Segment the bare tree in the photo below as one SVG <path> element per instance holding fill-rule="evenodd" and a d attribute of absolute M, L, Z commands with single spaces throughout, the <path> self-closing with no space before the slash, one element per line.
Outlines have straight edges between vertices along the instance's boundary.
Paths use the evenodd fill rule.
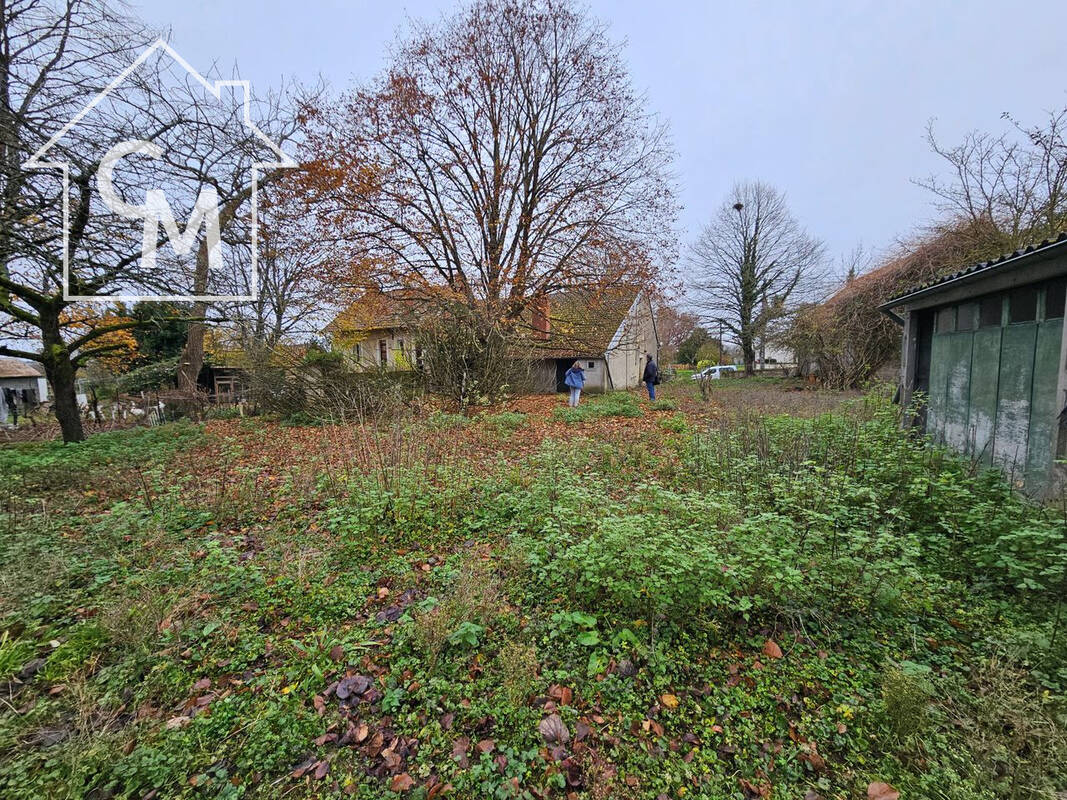
<path fill-rule="evenodd" d="M 202 228 L 194 231 L 198 243 L 185 254 L 164 225 L 159 225 L 155 259 L 142 259 L 143 230 L 137 219 L 113 212 L 103 195 L 101 170 L 115 142 L 144 141 L 149 149 L 130 153 L 111 174 L 111 185 L 122 204 L 137 204 L 149 189 L 162 189 L 171 202 L 191 208 L 205 186 L 215 190 L 223 229 L 242 219 L 247 228 L 252 166 L 274 157 L 260 132 L 244 125 L 243 104 L 217 97 L 161 51 L 127 74 L 121 85 L 109 86 L 158 36 L 103 0 L 21 0 L 0 5 L 0 291 L 0 354 L 34 359 L 43 365 L 53 391 L 55 412 L 66 441 L 80 441 L 84 435 L 75 398 L 75 373 L 90 359 L 105 355 L 114 345 L 107 337 L 142 323 L 129 317 L 109 324 L 86 324 L 86 315 L 108 316 L 101 306 L 75 302 L 75 296 L 104 297 L 120 294 L 188 294 L 210 286 L 217 277 L 204 275 L 209 261 Z M 67 164 L 69 191 L 57 170 L 29 168 L 26 162 L 42 151 L 46 161 Z M 96 105 L 72 127 L 66 127 L 91 101 Z"/>
<path fill-rule="evenodd" d="M 312 142 L 320 157 L 309 183 L 331 233 L 350 247 L 343 259 L 360 273 L 353 282 L 407 290 L 442 286 L 484 319 L 487 331 L 503 320 L 514 324 L 534 300 L 565 289 L 647 281 L 673 245 L 674 202 L 669 168 L 672 157 L 665 126 L 655 120 L 631 86 L 617 46 L 601 25 L 568 0 L 478 0 L 436 25 L 416 25 L 410 37 L 398 44 L 394 61 L 380 80 L 321 113 Z"/>
<path fill-rule="evenodd" d="M 1002 115 L 1011 125 L 1013 130 L 997 135 L 984 132 L 970 132 L 958 145 L 946 146 L 936 139 L 932 120 L 927 126 L 927 139 L 932 150 L 948 164 L 950 177 L 946 179 L 935 176 L 915 182 L 932 192 L 939 200 L 941 211 L 951 218 L 966 221 L 986 228 L 991 225 L 1000 238 L 1002 250 L 1014 249 L 1034 240 L 1057 233 L 1067 220 L 1067 140 L 1064 135 L 1067 119 L 1066 109 L 1048 113 L 1044 124 L 1027 127 L 1009 114 Z"/>
<path fill-rule="evenodd" d="M 655 310 L 656 331 L 659 339 L 661 360 L 673 359 L 677 353 L 679 346 L 699 327 L 699 319 L 697 315 L 686 311 L 680 310 L 674 302 L 663 299 L 657 303 Z"/>
<path fill-rule="evenodd" d="M 317 235 L 303 199 L 292 192 L 293 186 L 290 181 L 281 181 L 260 192 L 260 227 L 258 261 L 258 296 L 251 302 L 219 304 L 216 309 L 219 324 L 235 328 L 242 346 L 248 349 L 272 349 L 288 336 L 309 337 L 322 329 L 334 312 L 340 310 L 341 296 L 330 284 L 328 262 L 333 249 Z M 249 264 L 239 264 L 233 271 L 234 294 L 246 295 L 251 292 Z"/>
<path fill-rule="evenodd" d="M 823 244 L 806 233 L 788 210 L 784 196 L 771 186 L 757 182 L 738 184 L 689 250 L 688 259 L 692 268 L 696 306 L 709 318 L 721 319 L 740 345 L 747 374 L 752 374 L 758 347 L 777 323 L 784 321 L 798 302 L 810 299 L 822 286 Z"/>

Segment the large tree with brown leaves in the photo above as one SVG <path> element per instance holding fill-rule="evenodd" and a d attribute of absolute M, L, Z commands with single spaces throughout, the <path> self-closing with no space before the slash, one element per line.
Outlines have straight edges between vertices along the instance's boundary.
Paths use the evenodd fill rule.
<path fill-rule="evenodd" d="M 336 238 L 344 282 L 392 287 L 448 289 L 455 299 L 482 314 L 490 324 L 514 324 L 535 299 L 563 289 L 648 280 L 673 249 L 674 200 L 669 169 L 672 155 L 664 126 L 656 121 L 632 87 L 618 48 L 601 25 L 566 0 L 479 0 L 438 23 L 417 25 L 397 44 L 392 64 L 375 82 L 346 96 L 333 110 L 320 110 L 309 141 L 316 158 L 305 174 L 328 235 Z"/>

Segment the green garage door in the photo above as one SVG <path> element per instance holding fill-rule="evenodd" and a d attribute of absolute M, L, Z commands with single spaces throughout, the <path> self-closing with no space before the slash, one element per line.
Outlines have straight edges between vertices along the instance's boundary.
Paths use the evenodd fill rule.
<path fill-rule="evenodd" d="M 982 317 L 975 302 L 937 309 L 937 328 L 932 338 L 927 430 L 931 437 L 986 463 L 996 463 L 1036 493 L 1044 488 L 1052 470 L 1058 408 L 1056 395 L 1064 311 L 1046 302 L 1046 289 L 1030 287 L 1005 296 L 982 298 Z M 1016 297 L 1028 290 L 1031 296 Z"/>

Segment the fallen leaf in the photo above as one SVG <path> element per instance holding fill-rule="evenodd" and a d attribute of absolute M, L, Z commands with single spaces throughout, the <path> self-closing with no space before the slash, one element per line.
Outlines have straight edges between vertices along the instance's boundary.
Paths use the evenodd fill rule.
<path fill-rule="evenodd" d="M 679 705 L 680 701 L 676 695 L 667 693 L 660 696 L 660 700 L 663 706 L 671 710 L 676 709 Z"/>
<path fill-rule="evenodd" d="M 883 782 L 871 782 L 868 787 L 867 792 L 869 800 L 899 800 L 900 794 L 895 788 L 888 784 Z"/>
<path fill-rule="evenodd" d="M 558 714 L 553 714 L 541 721 L 538 727 L 539 731 L 545 740 L 550 743 L 567 743 L 570 739 L 570 733 Z"/>
<path fill-rule="evenodd" d="M 762 651 L 768 658 L 779 659 L 783 657 L 783 652 L 777 643 L 772 639 L 767 639 L 763 646 Z"/>
<path fill-rule="evenodd" d="M 491 751 L 495 746 L 495 741 L 492 739 L 485 739 L 478 742 L 477 749 L 482 753 L 487 753 Z"/>
<path fill-rule="evenodd" d="M 452 755 L 454 760 L 456 760 L 461 768 L 466 769 L 469 765 L 467 754 L 469 746 L 469 738 L 465 736 L 461 736 L 454 742 Z"/>
<path fill-rule="evenodd" d="M 292 770 L 291 774 L 293 778 L 301 778 L 318 762 L 314 757 L 310 757 Z"/>
<path fill-rule="evenodd" d="M 335 691 L 336 695 L 339 699 L 344 700 L 353 695 L 362 695 L 371 687 L 372 681 L 370 677 L 359 675 L 349 676 L 339 681 Z"/>
<path fill-rule="evenodd" d="M 405 792 L 410 790 L 415 784 L 415 782 L 407 772 L 398 774 L 393 778 L 390 784 L 391 791 L 398 792 Z"/>
<path fill-rule="evenodd" d="M 314 777 L 317 781 L 323 779 L 329 771 L 330 764 L 328 760 L 323 760 L 317 763 L 314 773 Z"/>
<path fill-rule="evenodd" d="M 557 700 L 562 706 L 570 705 L 573 699 L 573 689 L 556 684 L 549 688 L 549 696 Z"/>
<path fill-rule="evenodd" d="M 329 655 L 330 659 L 335 662 L 341 662 L 344 657 L 344 649 L 342 645 L 338 644 L 331 648 Z"/>

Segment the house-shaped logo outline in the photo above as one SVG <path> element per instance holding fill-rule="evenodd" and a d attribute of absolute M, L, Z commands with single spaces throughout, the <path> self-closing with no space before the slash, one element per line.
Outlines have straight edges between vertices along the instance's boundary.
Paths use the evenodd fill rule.
<path fill-rule="evenodd" d="M 161 37 L 151 45 L 27 160 L 21 165 L 25 169 L 56 169 L 62 171 L 63 193 L 62 205 L 63 213 L 63 300 L 71 301 L 104 302 L 173 301 L 196 302 L 253 301 L 258 299 L 259 291 L 258 258 L 258 179 L 260 171 L 297 167 L 296 161 L 262 132 L 250 118 L 250 82 L 246 80 L 220 80 L 210 83 Z M 251 207 L 251 256 L 250 295 L 200 295 L 188 294 L 166 295 L 71 295 L 69 291 L 70 258 L 69 247 L 69 163 L 42 160 L 46 152 L 154 54 L 160 51 L 165 52 L 214 97 L 221 100 L 223 88 L 236 87 L 243 89 L 243 124 L 277 155 L 277 161 L 259 161 L 251 165 L 252 178 Z"/>

